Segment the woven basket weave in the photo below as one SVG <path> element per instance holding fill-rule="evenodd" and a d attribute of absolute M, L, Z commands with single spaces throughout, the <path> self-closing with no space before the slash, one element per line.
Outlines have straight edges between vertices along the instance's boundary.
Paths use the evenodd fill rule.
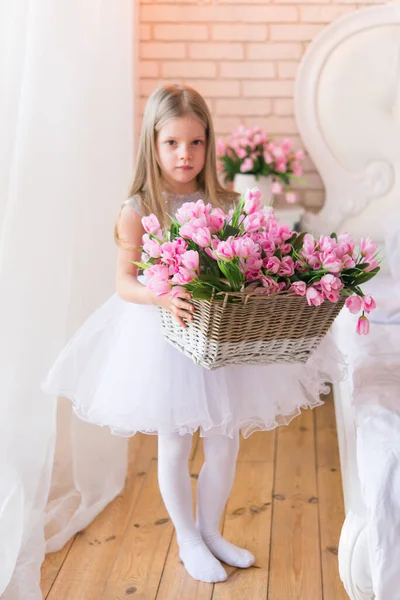
<path fill-rule="evenodd" d="M 210 370 L 232 364 L 304 363 L 320 343 L 344 305 L 345 298 L 341 297 L 337 303 L 325 302 L 319 307 L 310 307 L 304 297 L 285 292 L 269 295 L 242 293 L 217 294 L 213 300 L 192 300 L 195 309 L 193 321 L 189 322 L 186 329 L 180 326 L 168 311 L 161 309 L 161 317 L 163 332 L 166 340 L 196 363 Z"/>

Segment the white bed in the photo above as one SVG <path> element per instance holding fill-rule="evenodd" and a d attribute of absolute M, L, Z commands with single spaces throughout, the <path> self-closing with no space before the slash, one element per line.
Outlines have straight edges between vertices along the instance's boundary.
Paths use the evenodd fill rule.
<path fill-rule="evenodd" d="M 340 19 L 325 29 L 310 46 L 299 69 L 295 93 L 296 116 L 302 139 L 324 181 L 326 188 L 326 202 L 319 215 L 306 215 L 303 226 L 315 232 L 349 231 L 357 237 L 371 237 L 386 247 L 387 258 L 382 265 L 382 272 L 368 286 L 378 305 L 378 310 L 373 313 L 369 337 L 355 334 L 356 317 L 344 309 L 333 326 L 333 333 L 341 349 L 348 357 L 348 379 L 335 387 L 334 391 L 346 517 L 339 544 L 339 570 L 348 595 L 353 600 L 400 600 L 400 241 L 400 2 L 362 9 Z"/>

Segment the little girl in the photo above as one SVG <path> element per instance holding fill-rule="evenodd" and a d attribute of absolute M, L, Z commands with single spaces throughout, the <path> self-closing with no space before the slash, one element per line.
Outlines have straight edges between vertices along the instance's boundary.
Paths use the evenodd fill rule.
<path fill-rule="evenodd" d="M 144 233 L 141 216 L 155 213 L 163 225 L 182 203 L 200 199 L 228 209 L 237 197 L 222 187 L 217 180 L 214 130 L 210 114 L 204 99 L 194 90 L 185 86 L 167 85 L 152 93 L 145 110 L 131 196 L 122 206 L 115 229 L 118 251 L 116 293 L 88 319 L 62 352 L 43 385 L 46 392 L 70 398 L 77 415 L 84 420 L 110 428 L 113 434 L 131 436 L 138 432 L 158 435 L 158 475 L 161 494 L 176 531 L 181 559 L 191 577 L 204 582 L 221 582 L 228 576 L 220 561 L 241 568 L 251 567 L 255 559 L 251 553 L 228 542 L 219 533 L 219 522 L 233 483 L 241 429 L 244 438 L 257 430 L 268 430 L 288 422 L 304 408 L 317 406 L 326 380 L 337 375 L 338 361 L 335 354 L 327 361 L 328 342 L 323 343 L 306 364 L 227 367 L 209 371 L 198 366 L 166 342 L 162 335 L 157 307 L 168 309 L 183 327 L 193 318 L 189 293 L 173 299 L 169 296 L 158 297 L 145 286 L 132 261 L 140 261 L 140 245 Z M 204 441 L 205 460 L 197 482 L 197 514 L 194 520 L 188 462 L 193 433 L 199 429 Z"/>

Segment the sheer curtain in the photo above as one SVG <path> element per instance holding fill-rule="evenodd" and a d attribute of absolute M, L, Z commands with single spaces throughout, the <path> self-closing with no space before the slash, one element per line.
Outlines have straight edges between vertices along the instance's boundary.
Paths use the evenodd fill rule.
<path fill-rule="evenodd" d="M 95 0 L 0 0 L 0 547 L 0 596 L 6 600 L 40 600 L 40 567 L 45 551 L 58 551 L 72 534 L 85 526 L 123 488 L 126 469 L 127 441 L 111 435 L 108 431 L 79 421 L 71 413 L 69 402 L 44 396 L 39 387 L 49 367 L 71 334 L 114 290 L 115 249 L 112 235 L 115 216 L 121 202 L 126 198 L 132 172 L 134 63 L 133 58 L 134 14 L 133 0 L 102 2 Z"/>

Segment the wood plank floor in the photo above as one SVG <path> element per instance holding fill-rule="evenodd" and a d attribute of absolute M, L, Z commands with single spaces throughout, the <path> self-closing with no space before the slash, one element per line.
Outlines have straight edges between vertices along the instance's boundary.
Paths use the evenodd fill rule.
<path fill-rule="evenodd" d="M 157 437 L 138 435 L 130 440 L 130 468 L 124 491 L 87 529 L 75 536 L 60 552 L 47 555 L 42 568 L 43 599 L 52 600 L 207 600 L 343 600 L 347 598 L 338 575 L 337 550 L 344 514 L 333 400 L 329 398 L 324 405 L 312 411 L 306 411 L 289 425 L 270 432 L 256 433 L 242 443 L 234 486 L 222 521 L 223 535 L 237 545 L 248 548 L 256 557 L 256 566 L 245 570 L 228 567 L 228 581 L 214 585 L 196 582 L 188 576 L 179 559 L 174 531 L 159 493 L 157 479 Z M 193 444 L 190 469 L 194 491 L 203 456 L 201 440 L 196 437 Z"/>

